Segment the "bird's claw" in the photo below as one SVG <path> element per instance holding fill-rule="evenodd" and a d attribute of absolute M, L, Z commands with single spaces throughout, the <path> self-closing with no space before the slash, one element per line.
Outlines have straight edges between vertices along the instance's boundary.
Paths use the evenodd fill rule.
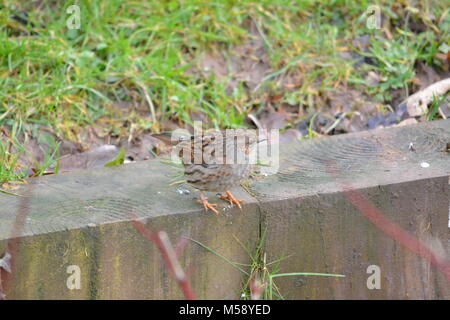
<path fill-rule="evenodd" d="M 214 212 L 214 213 L 218 215 L 219 213 L 219 211 L 214 207 L 217 207 L 217 204 L 211 203 L 210 204 L 206 198 L 201 198 L 203 199 L 197 201 L 202 204 L 204 205 L 205 211 L 209 211 L 207 210 L 209 209 Z"/>
<path fill-rule="evenodd" d="M 236 204 L 238 208 L 242 210 L 241 202 L 245 201 L 243 200 L 239 200 L 235 198 L 234 197 L 231 193 L 232 192 L 226 191 L 226 196 L 222 195 L 219 196 L 219 198 L 223 199 L 229 202 L 231 205 Z"/>

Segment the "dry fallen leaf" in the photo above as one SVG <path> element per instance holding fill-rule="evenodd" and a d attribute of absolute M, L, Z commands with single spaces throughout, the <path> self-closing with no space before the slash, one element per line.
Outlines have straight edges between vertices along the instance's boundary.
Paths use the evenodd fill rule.
<path fill-rule="evenodd" d="M 397 124 L 396 126 L 402 126 L 416 124 L 419 122 L 414 118 L 408 118 L 410 119 L 406 119 Z"/>
<path fill-rule="evenodd" d="M 260 117 L 259 116 L 258 121 L 254 121 L 255 117 L 253 116 L 248 117 L 255 123 L 255 125 L 260 129 L 265 129 L 269 130 L 274 129 L 282 129 L 287 126 L 288 122 L 287 120 L 288 118 L 288 114 L 284 111 L 264 111 Z"/>
<path fill-rule="evenodd" d="M 3 190 L 9 190 L 13 191 L 18 189 L 19 187 L 18 185 L 14 185 L 10 183 L 3 183 L 1 186 Z"/>
<path fill-rule="evenodd" d="M 114 159 L 118 155 L 119 151 L 117 147 L 113 145 L 102 145 L 104 146 L 97 147 L 85 152 L 80 153 L 71 155 L 61 158 L 60 163 L 60 169 L 61 171 L 81 169 L 94 168 L 102 167 L 106 164 Z"/>

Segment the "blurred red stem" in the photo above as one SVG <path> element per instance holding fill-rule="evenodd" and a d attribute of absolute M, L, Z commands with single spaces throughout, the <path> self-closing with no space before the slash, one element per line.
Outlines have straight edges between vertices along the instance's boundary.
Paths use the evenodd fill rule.
<path fill-rule="evenodd" d="M 142 222 L 133 219 L 133 225 L 136 229 L 142 235 L 147 239 L 155 243 L 161 253 L 166 265 L 170 272 L 175 278 L 183 292 L 184 295 L 187 300 L 194 300 L 196 299 L 187 277 L 186 273 L 183 270 L 177 258 L 177 254 L 173 248 L 166 233 L 164 231 L 160 231 L 155 233 L 147 230 Z"/>

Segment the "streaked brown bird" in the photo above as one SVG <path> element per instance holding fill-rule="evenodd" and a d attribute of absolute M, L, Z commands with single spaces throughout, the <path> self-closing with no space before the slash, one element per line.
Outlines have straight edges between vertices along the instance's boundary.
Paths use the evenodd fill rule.
<path fill-rule="evenodd" d="M 182 161 L 187 182 L 200 191 L 200 198 L 199 202 L 204 205 L 205 211 L 210 210 L 219 215 L 219 211 L 216 209 L 217 204 L 209 202 L 204 192 L 225 192 L 226 196 L 222 195 L 219 197 L 226 200 L 231 204 L 235 204 L 242 210 L 241 200 L 236 199 L 229 190 L 238 185 L 249 176 L 251 172 L 256 159 L 256 148 L 259 141 L 255 132 L 251 130 L 228 130 L 224 131 L 206 131 L 199 135 L 189 136 L 181 136 L 177 138 L 171 137 L 171 144 L 175 146 L 175 151 Z M 153 135 L 167 143 L 168 133 Z"/>

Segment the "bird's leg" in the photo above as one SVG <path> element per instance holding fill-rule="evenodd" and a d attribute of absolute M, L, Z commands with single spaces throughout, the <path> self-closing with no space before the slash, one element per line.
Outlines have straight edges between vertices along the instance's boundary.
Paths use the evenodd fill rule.
<path fill-rule="evenodd" d="M 226 191 L 226 196 L 221 195 L 219 198 L 229 201 L 231 205 L 236 204 L 242 211 L 242 207 L 240 203 L 244 201 L 245 200 L 238 200 L 232 195 L 230 191 Z"/>
<path fill-rule="evenodd" d="M 216 214 L 219 214 L 219 212 L 215 207 L 218 205 L 216 204 L 209 203 L 207 198 L 203 192 L 201 190 L 200 193 L 200 200 L 197 201 L 202 204 L 207 212 L 209 208 L 210 209 Z"/>

